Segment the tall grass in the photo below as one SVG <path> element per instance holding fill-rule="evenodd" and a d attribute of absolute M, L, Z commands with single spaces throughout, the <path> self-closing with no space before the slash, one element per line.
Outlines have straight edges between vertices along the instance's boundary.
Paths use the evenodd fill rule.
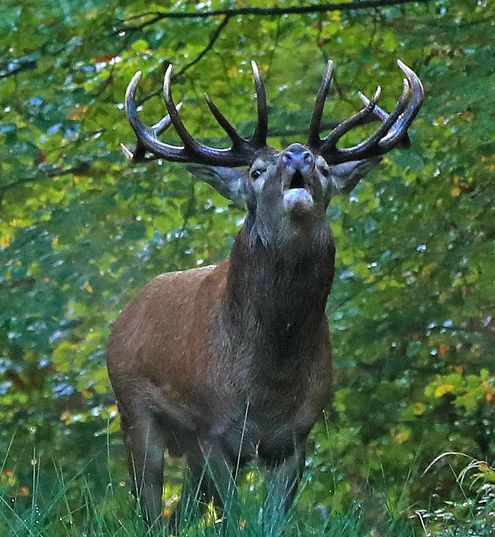
<path fill-rule="evenodd" d="M 10 454 L 4 458 L 2 471 L 5 478 L 5 468 L 9 468 L 7 481 L 0 488 L 0 537 L 145 537 L 147 533 L 137 504 L 129 492 L 125 482 L 115 479 L 106 450 L 77 470 L 62 467 L 47 457 L 41 457 L 33 450 L 30 484 L 26 485 L 16 481 L 15 475 L 22 473 L 8 458 L 16 459 Z M 287 517 L 282 516 L 283 498 L 270 498 L 280 508 L 275 510 L 280 516 L 270 524 L 262 519 L 263 494 L 271 494 L 259 473 L 254 466 L 239 486 L 239 493 L 231 507 L 237 514 L 235 526 L 229 519 L 229 512 L 224 513 L 224 521 L 220 520 L 211 505 L 202 519 L 183 524 L 180 533 L 181 537 L 204 537 L 213 536 L 236 537 L 277 537 L 282 534 L 288 537 L 326 536 L 331 537 L 377 537 L 382 534 L 363 524 L 362 507 L 356 502 L 343 512 L 332 512 L 330 495 L 328 508 L 314 505 L 307 507 L 311 492 L 311 483 L 302 483 L 300 496 L 305 498 L 304 502 L 296 500 L 295 507 Z M 412 537 L 416 534 L 412 524 L 389 520 L 387 534 L 399 537 Z M 170 501 L 165 503 L 164 516 L 169 515 L 173 506 Z M 178 491 L 167 488 L 166 493 L 176 500 Z"/>
<path fill-rule="evenodd" d="M 447 464 L 455 477 L 459 492 L 459 501 L 445 501 L 443 505 L 433 511 L 423 510 L 418 510 L 417 513 L 426 536 L 445 537 L 495 537 L 495 468 L 486 461 L 479 460 L 460 452 L 447 452 L 436 457 L 424 472 L 426 474 L 439 463 Z M 460 470 L 455 469 L 461 461 Z"/>
<path fill-rule="evenodd" d="M 271 498 L 279 507 L 280 518 L 270 525 L 263 521 L 263 496 L 270 492 L 256 467 L 250 469 L 239 487 L 239 493 L 231 507 L 238 515 L 232 518 L 227 511 L 222 521 L 211 505 L 203 517 L 184 524 L 180 532 L 180 537 L 280 537 L 434 537 L 486 537 L 495 535 L 495 486 L 489 482 L 494 469 L 485 463 L 469 459 L 469 463 L 458 475 L 460 502 L 445 502 L 440 509 L 418 509 L 406 504 L 407 490 L 376 490 L 372 508 L 359 498 L 345 509 L 332 509 L 333 497 L 329 491 L 328 505 L 311 504 L 312 484 L 309 479 L 303 482 L 293 510 L 285 519 L 282 515 L 283 498 Z M 0 537 L 143 537 L 148 535 L 142 520 L 139 508 L 124 482 L 117 478 L 107 449 L 78 469 L 64 468 L 47 457 L 40 457 L 34 449 L 32 456 L 30 484 L 17 483 L 15 476 L 21 471 L 11 463 L 15 457 L 12 453 L 5 455 L 0 470 L 3 479 L 0 483 Z M 165 488 L 166 501 L 163 516 L 169 516 L 178 495 L 178 488 Z M 411 472 L 404 484 L 405 488 L 415 472 Z"/>

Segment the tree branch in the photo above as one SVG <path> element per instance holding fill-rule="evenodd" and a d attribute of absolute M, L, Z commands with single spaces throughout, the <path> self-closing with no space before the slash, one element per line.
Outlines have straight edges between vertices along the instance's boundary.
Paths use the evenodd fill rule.
<path fill-rule="evenodd" d="M 230 20 L 230 16 L 226 15 L 215 31 L 212 35 L 208 43 L 205 47 L 191 62 L 187 64 L 175 74 L 176 78 L 180 76 L 190 68 L 200 61 L 213 47 L 220 35 L 222 31 L 226 26 Z"/>
<path fill-rule="evenodd" d="M 0 79 L 7 78 L 23 71 L 34 69 L 37 67 L 37 60 L 30 60 L 28 61 L 22 61 L 24 62 L 19 61 L 15 63 L 15 66 L 9 65 L 8 68 L 0 68 Z"/>
<path fill-rule="evenodd" d="M 204 49 L 190 62 L 184 66 L 177 72 L 172 75 L 172 81 L 185 73 L 188 69 L 192 67 L 197 63 L 211 50 L 218 39 L 222 31 L 226 26 L 230 19 L 230 15 L 226 15 L 223 20 L 218 26 L 212 35 L 210 39 Z M 141 105 L 151 98 L 160 95 L 162 92 L 162 88 L 143 97 L 139 102 L 138 105 Z"/>
<path fill-rule="evenodd" d="M 73 174 L 81 175 L 88 174 L 90 167 L 89 163 L 83 162 L 76 166 L 65 170 L 55 166 L 46 170 L 39 170 L 39 173 L 33 176 L 22 178 L 0 186 L 0 204 L 2 203 L 4 195 L 8 190 L 37 180 Z"/>
<path fill-rule="evenodd" d="M 420 4 L 429 2 L 429 0 L 361 0 L 359 1 L 341 2 L 330 4 L 321 4 L 306 6 L 295 6 L 264 8 L 248 7 L 220 9 L 207 11 L 187 12 L 172 12 L 150 11 L 121 20 L 124 25 L 115 29 L 115 33 L 126 31 L 141 29 L 147 26 L 152 25 L 163 19 L 192 19 L 225 16 L 229 17 L 243 15 L 252 15 L 264 17 L 270 17 L 284 15 L 319 13 L 323 13 L 335 11 L 346 11 L 368 9 L 413 3 Z M 140 24 L 125 26 L 126 21 L 127 22 L 142 17 L 152 17 L 148 20 Z"/>

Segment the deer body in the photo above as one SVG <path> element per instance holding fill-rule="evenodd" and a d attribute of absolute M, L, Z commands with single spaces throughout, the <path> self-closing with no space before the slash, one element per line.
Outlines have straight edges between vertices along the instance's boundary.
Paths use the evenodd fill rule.
<path fill-rule="evenodd" d="M 124 311 L 115 324 L 109 341 L 108 370 L 118 400 L 128 450 L 133 453 L 132 442 L 143 445 L 156 435 L 160 459 L 157 463 L 154 506 L 159 504 L 158 493 L 161 483 L 163 449 L 167 448 L 172 455 L 185 455 L 190 466 L 202 467 L 205 450 L 212 448 L 224 464 L 236 469 L 256 456 L 268 466 L 275 466 L 294 455 L 299 461 L 288 478 L 288 495 L 299 477 L 302 465 L 305 439 L 330 397 L 331 359 L 325 306 L 334 275 L 334 245 L 323 211 L 322 217 L 311 224 L 302 221 L 300 228 L 285 240 L 270 246 L 265 245 L 248 222 L 238 235 L 229 260 L 217 266 L 165 274 L 153 279 Z M 134 459 L 130 464 L 133 473 L 145 472 Z M 151 521 L 158 517 L 158 510 L 148 507 Z M 133 423 L 147 424 L 144 430 L 133 430 Z M 147 454 L 149 471 L 152 462 Z"/>
<path fill-rule="evenodd" d="M 165 442 L 172 454 L 186 454 L 197 449 L 198 440 L 213 439 L 232 463 L 236 463 L 240 448 L 242 461 L 247 461 L 257 453 L 267 460 L 277 460 L 281 452 L 291 454 L 296 443 L 305 438 L 329 397 L 330 373 L 330 358 L 327 321 L 324 310 L 333 275 L 333 247 L 330 239 L 318 256 L 319 266 L 315 266 L 314 257 L 301 255 L 300 266 L 282 268 L 284 259 L 273 260 L 272 274 L 259 281 L 259 268 L 267 264 L 258 257 L 266 255 L 263 246 L 243 244 L 246 233 L 243 229 L 236 242 L 231 260 L 217 266 L 161 275 L 150 282 L 136 299 L 128 306 L 114 326 L 110 340 L 108 367 L 124 419 L 148 412 L 159 422 L 166 424 Z M 232 270 L 232 264 L 242 264 L 242 273 Z"/>
<path fill-rule="evenodd" d="M 136 116 L 134 97 L 139 74 L 131 81 L 126 97 L 126 109 L 138 141 L 135 152 L 124 151 L 135 160 L 161 157 L 175 161 L 193 163 L 188 169 L 230 199 L 243 202 L 248 210 L 244 225 L 235 241 L 229 260 L 215 266 L 164 274 L 150 281 L 114 324 L 108 344 L 108 369 L 120 410 L 131 478 L 148 524 L 159 524 L 163 478 L 163 455 L 166 448 L 171 455 L 187 457 L 187 467 L 181 500 L 170 521 L 174 531 L 193 502 L 214 500 L 219 509 L 231 495 L 238 469 L 256 456 L 269 468 L 274 490 L 289 508 L 304 466 L 304 445 L 308 434 L 330 398 L 331 364 L 329 335 L 325 307 L 334 276 L 334 243 L 325 213 L 332 194 L 349 191 L 380 160 L 380 156 L 402 141 L 422 101 L 422 85 L 409 67 L 399 64 L 406 75 L 403 93 L 391 115 L 376 107 L 377 93 L 371 102 L 364 98 L 365 108 L 335 128 L 323 141 L 318 134 L 324 102 L 330 83 L 332 65 L 330 61 L 312 115 L 308 145 L 292 144 L 279 153 L 266 145 L 267 117 L 264 89 L 255 65 L 254 69 L 258 101 L 258 124 L 251 140 L 242 139 L 209 99 L 209 108 L 232 140 L 233 147 L 227 151 L 204 147 L 191 137 L 183 125 L 170 95 L 170 68 L 166 73 L 164 91 L 169 114 L 152 128 L 145 127 Z M 339 149 L 335 144 L 345 133 L 371 115 L 382 122 L 375 134 L 353 148 Z M 163 143 L 156 137 L 172 123 L 185 145 L 180 148 Z M 264 508 L 270 519 L 275 509 Z"/>

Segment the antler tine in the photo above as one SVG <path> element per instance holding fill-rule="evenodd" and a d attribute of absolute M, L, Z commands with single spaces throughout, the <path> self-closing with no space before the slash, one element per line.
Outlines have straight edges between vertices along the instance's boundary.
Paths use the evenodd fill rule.
<path fill-rule="evenodd" d="M 205 92 L 205 99 L 208 106 L 212 114 L 223 129 L 232 141 L 232 147 L 235 149 L 245 149 L 248 144 L 247 140 L 246 140 L 239 135 L 234 127 L 220 111 L 213 102 Z"/>
<path fill-rule="evenodd" d="M 257 125 L 254 134 L 248 142 L 257 149 L 262 148 L 267 146 L 268 122 L 268 112 L 266 98 L 266 93 L 263 82 L 260 75 L 258 67 L 255 61 L 251 61 L 251 64 L 255 81 L 257 101 Z"/>
<path fill-rule="evenodd" d="M 373 112 L 374 119 L 382 122 L 386 121 L 389 116 L 389 114 L 376 103 Z M 406 130 L 399 144 L 404 147 L 409 147 L 411 144 L 411 142 L 408 134 Z M 359 96 L 364 104 L 367 105 L 370 101 L 365 95 L 359 92 Z M 370 120 L 373 121 L 373 119 Z"/>
<path fill-rule="evenodd" d="M 327 67 L 318 92 L 311 117 L 307 145 L 312 149 L 317 150 L 323 145 L 319 135 L 321 124 L 321 120 L 324 107 L 331 83 L 333 68 L 333 61 L 329 60 L 327 63 Z"/>
<path fill-rule="evenodd" d="M 402 112 L 403 113 L 406 106 L 410 88 L 407 79 L 403 79 L 403 91 L 392 113 L 386 117 L 382 124 L 372 135 L 362 142 L 350 148 L 345 148 L 340 150 L 343 155 L 352 152 L 354 156 L 358 150 L 362 155 L 366 155 L 368 151 L 373 151 L 376 146 L 388 132 L 391 127 L 396 121 Z M 374 105 L 373 110 L 376 105 L 376 95 L 371 101 L 366 98 L 362 98 L 363 102 L 368 101 L 367 107 Z M 359 158 L 367 158 L 363 156 Z M 335 129 L 336 131 L 340 126 Z"/>
<path fill-rule="evenodd" d="M 202 156 L 200 144 L 191 136 L 180 118 L 172 97 L 170 88 L 171 76 L 173 68 L 172 64 L 169 64 L 166 70 L 163 83 L 163 94 L 168 113 L 171 121 L 176 131 L 184 145 L 184 152 L 199 156 Z"/>
<path fill-rule="evenodd" d="M 335 150 L 337 142 L 348 132 L 357 125 L 361 125 L 373 112 L 375 105 L 381 94 L 381 87 L 378 85 L 374 96 L 364 108 L 346 120 L 342 122 L 330 132 L 330 133 L 323 141 L 320 152 L 323 154 Z"/>
<path fill-rule="evenodd" d="M 422 84 L 418 76 L 402 62 L 398 60 L 398 65 L 405 75 L 402 93 L 392 112 L 388 114 L 382 109 L 376 106 L 377 95 L 369 101 L 362 93 L 360 96 L 366 107 L 362 110 L 335 128 L 324 141 L 320 151 L 321 155 L 330 163 L 335 164 L 355 160 L 360 160 L 384 154 L 400 144 L 404 145 L 409 141 L 407 137 L 407 130 L 416 116 L 423 102 L 424 92 Z M 383 122 L 376 132 L 359 144 L 348 148 L 337 148 L 336 144 L 341 137 L 353 127 L 362 123 L 364 118 L 372 114 Z"/>
<path fill-rule="evenodd" d="M 170 85 L 172 66 L 170 64 L 166 71 L 164 79 L 163 91 L 166 104 L 170 119 L 176 130 L 184 145 L 184 152 L 200 162 L 208 164 L 217 164 L 227 166 L 236 166 L 250 163 L 254 155 L 256 149 L 252 144 L 245 142 L 240 147 L 239 143 L 242 139 L 237 134 L 232 126 L 211 101 L 207 97 L 207 103 L 214 116 L 230 137 L 233 143 L 233 148 L 229 149 L 216 149 L 201 144 L 193 138 L 187 130 L 179 116 L 173 101 L 170 89 Z"/>
<path fill-rule="evenodd" d="M 151 127 L 151 129 L 155 132 L 156 136 L 159 136 L 169 128 L 172 124 L 169 114 L 166 114 L 162 119 Z M 176 108 L 179 113 L 183 105 L 182 101 L 177 104 Z"/>
<path fill-rule="evenodd" d="M 398 58 L 397 63 L 399 67 L 405 75 L 411 87 L 412 97 L 410 102 L 404 112 L 395 125 L 393 125 L 388 133 L 379 143 L 379 147 L 381 151 L 386 152 L 393 148 L 401 139 L 415 118 L 422 104 L 424 97 L 424 89 L 420 79 L 413 70 L 408 67 L 408 66 Z"/>
<path fill-rule="evenodd" d="M 121 149 L 125 157 L 132 161 L 137 162 L 152 160 L 159 158 L 159 157 L 153 155 L 149 156 L 146 155 L 146 148 L 138 137 L 134 151 L 131 151 L 128 147 L 123 144 L 120 144 Z M 152 126 L 150 130 L 153 132 L 155 137 L 159 136 L 169 128 L 172 124 L 169 115 L 167 114 L 158 122 Z M 179 102 L 176 107 L 178 112 L 182 107 L 183 103 Z"/>
<path fill-rule="evenodd" d="M 138 120 L 135 104 L 135 91 L 138 83 L 141 77 L 141 71 L 137 71 L 133 77 L 127 87 L 125 97 L 125 109 L 130 123 L 137 136 L 137 142 L 134 151 L 131 151 L 128 147 L 121 143 L 120 147 L 125 157 L 129 160 L 137 162 L 145 160 L 145 148 L 139 138 L 138 132 L 136 129 L 136 123 L 140 123 L 139 118 Z"/>
<path fill-rule="evenodd" d="M 128 85 L 125 96 L 125 109 L 129 122 L 135 133 L 137 140 L 135 152 L 130 151 L 127 147 L 121 144 L 122 151 L 126 157 L 134 161 L 145 160 L 151 160 L 163 157 L 173 161 L 182 162 L 186 161 L 185 157 L 180 149 L 162 142 L 157 139 L 157 135 L 170 126 L 171 122 L 170 117 L 166 116 L 151 128 L 145 125 L 138 117 L 135 99 L 136 90 L 141 78 L 141 71 L 137 71 Z M 147 150 L 154 155 L 152 158 L 144 156 Z"/>
<path fill-rule="evenodd" d="M 403 79 L 403 90 L 401 95 L 397 102 L 395 107 L 375 133 L 359 145 L 360 147 L 364 148 L 368 146 L 372 147 L 382 139 L 387 134 L 389 130 L 406 108 L 408 97 L 409 97 L 410 87 L 407 79 Z"/>

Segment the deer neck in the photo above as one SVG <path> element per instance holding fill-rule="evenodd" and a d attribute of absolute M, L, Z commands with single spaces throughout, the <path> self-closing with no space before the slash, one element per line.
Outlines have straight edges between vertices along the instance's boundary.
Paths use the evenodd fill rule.
<path fill-rule="evenodd" d="M 286 233 L 267 242 L 248 222 L 238 235 L 231 253 L 226 293 L 228 315 L 238 340 L 246 338 L 257 343 L 263 355 L 268 354 L 275 360 L 285 360 L 288 354 L 294 356 L 303 351 L 304 344 L 311 340 L 311 334 L 320 333 L 322 322 L 326 322 L 325 315 L 325 304 L 330 291 L 334 274 L 334 245 L 329 227 L 324 218 L 309 229 L 290 234 Z"/>

